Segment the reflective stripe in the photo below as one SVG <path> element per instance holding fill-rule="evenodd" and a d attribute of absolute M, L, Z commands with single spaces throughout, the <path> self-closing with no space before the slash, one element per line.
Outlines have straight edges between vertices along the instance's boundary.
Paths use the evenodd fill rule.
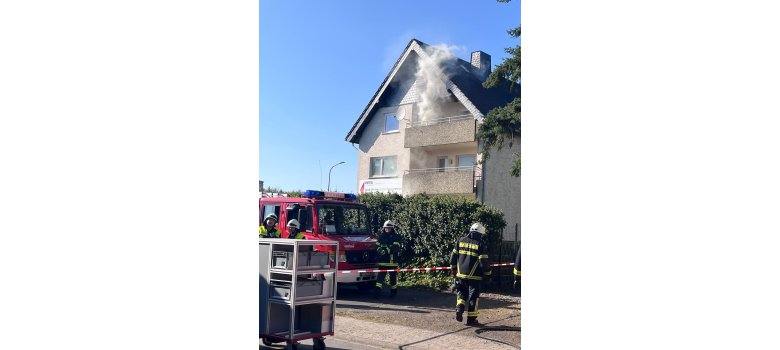
<path fill-rule="evenodd" d="M 382 287 L 382 283 L 376 283 L 375 286 L 381 288 Z"/>
<path fill-rule="evenodd" d="M 488 271 L 484 273 L 486 276 L 492 275 L 492 270 L 490 271 Z"/>
<path fill-rule="evenodd" d="M 514 275 L 520 276 L 521 275 L 521 271 L 516 268 L 514 268 L 514 272 L 513 270 Z"/>
<path fill-rule="evenodd" d="M 479 255 L 479 258 L 482 259 L 487 259 L 488 257 L 488 255 L 486 254 L 482 254 L 484 255 Z"/>
<path fill-rule="evenodd" d="M 393 285 L 392 284 L 391 289 L 397 289 L 397 285 Z"/>
<path fill-rule="evenodd" d="M 469 275 L 472 276 L 475 274 L 476 270 L 479 265 L 479 263 L 477 262 L 475 262 L 473 267 Z"/>
<path fill-rule="evenodd" d="M 459 242 L 458 247 L 462 248 L 466 248 L 474 250 L 478 250 L 480 245 L 476 244 L 463 242 Z"/>
<path fill-rule="evenodd" d="M 462 304 L 465 304 L 465 300 L 460 298 L 457 298 L 456 306 L 458 306 Z"/>
<path fill-rule="evenodd" d="M 478 254 L 465 250 L 460 250 L 459 249 L 458 254 L 461 254 L 473 256 L 477 257 L 478 255 Z"/>
<path fill-rule="evenodd" d="M 482 280 L 482 277 L 480 276 L 474 276 L 466 275 L 459 273 L 455 275 L 459 278 L 461 278 L 475 280 Z"/>
<path fill-rule="evenodd" d="M 468 312 L 468 316 L 470 317 L 474 317 L 478 316 L 479 312 L 477 311 L 473 311 L 475 312 Z"/>

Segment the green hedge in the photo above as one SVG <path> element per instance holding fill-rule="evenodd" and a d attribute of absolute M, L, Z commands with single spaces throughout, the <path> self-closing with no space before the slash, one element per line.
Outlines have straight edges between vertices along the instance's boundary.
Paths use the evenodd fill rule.
<path fill-rule="evenodd" d="M 474 222 L 481 222 L 486 228 L 486 240 L 490 251 L 496 251 L 501 240 L 501 233 L 506 223 L 500 210 L 480 204 L 473 199 L 451 196 L 434 196 L 419 194 L 405 197 L 395 194 L 386 194 L 368 193 L 359 195 L 358 199 L 367 205 L 371 211 L 372 229 L 378 233 L 385 220 L 390 219 L 394 221 L 398 231 L 404 239 L 405 248 L 401 255 L 401 266 L 419 266 L 424 267 L 447 266 L 455 241 L 466 234 L 469 228 Z"/>

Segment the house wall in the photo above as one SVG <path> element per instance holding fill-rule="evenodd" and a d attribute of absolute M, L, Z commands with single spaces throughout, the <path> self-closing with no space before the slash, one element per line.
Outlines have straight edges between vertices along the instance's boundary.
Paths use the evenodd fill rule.
<path fill-rule="evenodd" d="M 517 224 L 517 240 L 520 236 L 519 230 L 520 218 L 520 177 L 512 177 L 509 173 L 511 166 L 513 165 L 515 152 L 520 152 L 520 137 L 516 137 L 512 139 L 513 146 L 509 148 L 509 140 L 505 138 L 504 145 L 501 151 L 491 150 L 489 159 L 482 165 L 483 177 L 482 186 L 478 188 L 478 200 L 481 199 L 483 203 L 492 207 L 502 210 L 507 224 L 503 237 L 505 241 L 515 241 L 515 228 Z"/>
<path fill-rule="evenodd" d="M 385 123 L 385 115 L 389 113 L 395 113 L 401 108 L 405 109 L 407 117 L 412 114 L 411 105 L 403 105 L 380 108 L 368 119 L 368 123 L 363 132 L 359 140 L 358 163 L 358 180 L 357 187 L 359 190 L 361 180 L 368 180 L 370 173 L 370 157 L 396 156 L 396 174 L 395 178 L 402 178 L 404 171 L 409 169 L 409 165 L 410 151 L 403 146 L 406 120 L 401 120 L 399 124 L 399 132 L 384 133 Z"/>

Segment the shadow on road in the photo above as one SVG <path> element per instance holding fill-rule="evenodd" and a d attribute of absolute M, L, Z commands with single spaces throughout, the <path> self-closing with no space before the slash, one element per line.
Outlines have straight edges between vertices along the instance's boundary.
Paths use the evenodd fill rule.
<path fill-rule="evenodd" d="M 344 287 L 346 288 L 339 288 L 337 296 L 339 308 L 369 309 L 380 310 L 377 305 L 390 305 L 402 307 L 413 307 L 417 309 L 440 311 L 454 311 L 455 299 L 455 294 L 422 289 L 398 287 L 398 295 L 394 298 L 389 297 L 389 290 L 385 290 L 379 299 L 375 299 L 371 293 L 362 292 L 354 288 Z M 505 308 L 520 310 L 519 304 L 508 300 L 497 299 L 488 295 L 484 295 L 480 297 L 480 309 L 483 310 Z M 415 311 L 404 308 L 387 310 L 400 310 L 414 312 Z"/>

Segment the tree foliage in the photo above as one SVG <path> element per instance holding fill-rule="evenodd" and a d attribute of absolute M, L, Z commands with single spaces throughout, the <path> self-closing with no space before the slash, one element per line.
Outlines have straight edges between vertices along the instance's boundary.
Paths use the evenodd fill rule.
<path fill-rule="evenodd" d="M 489 158 L 491 149 L 501 150 L 507 137 L 511 140 L 515 135 L 520 136 L 521 112 L 521 105 L 519 97 L 509 102 L 506 106 L 494 108 L 488 112 L 478 130 L 478 136 L 483 142 L 483 162 Z M 494 69 L 483 84 L 487 88 L 497 86 L 503 81 L 508 81 L 510 91 L 519 86 L 521 79 L 521 51 L 520 44 L 504 49 L 510 56 Z M 514 162 L 510 170 L 512 176 L 519 177 L 521 168 L 520 152 L 514 152 Z M 507 30 L 510 37 L 519 39 L 521 32 L 520 26 Z M 502 3 L 507 3 L 512 0 L 496 0 Z"/>

